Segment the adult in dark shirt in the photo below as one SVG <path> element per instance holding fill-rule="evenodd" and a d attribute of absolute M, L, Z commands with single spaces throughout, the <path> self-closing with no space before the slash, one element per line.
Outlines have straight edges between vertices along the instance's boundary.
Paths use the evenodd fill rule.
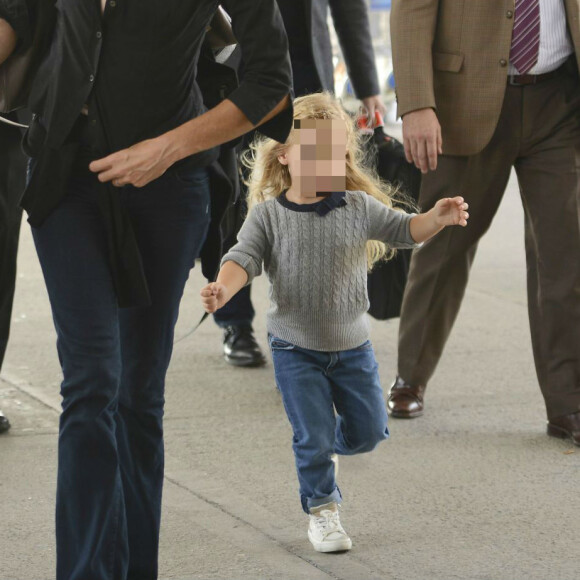
<path fill-rule="evenodd" d="M 31 156 L 31 175 L 22 204 L 28 212 L 51 303 L 63 373 L 56 516 L 57 580 L 157 579 L 159 529 L 164 458 L 162 421 L 165 377 L 171 354 L 174 328 L 184 285 L 210 227 L 210 186 L 219 145 L 241 135 L 261 123 L 269 135 L 284 141 L 290 129 L 290 69 L 285 31 L 274 0 L 224 0 L 245 60 L 246 74 L 241 85 L 216 107 L 206 112 L 195 77 L 202 39 L 218 4 L 215 0 L 59 0 L 52 43 L 33 86 L 30 104 L 35 116 L 24 143 Z M 0 63 L 16 48 L 24 48 L 31 37 L 31 24 L 43 0 L 0 0 Z"/>
<path fill-rule="evenodd" d="M 293 88 L 296 96 L 324 90 L 334 92 L 334 83 L 331 40 L 327 20 L 330 10 L 349 75 L 357 97 L 361 99 L 372 120 L 377 107 L 384 115 L 385 109 L 381 100 L 373 48 L 371 39 L 367 4 L 365 0 L 277 0 L 288 37 L 293 76 Z M 258 366 L 264 364 L 266 360 L 254 336 L 252 325 L 255 313 L 250 296 L 251 286 L 246 286 L 214 315 L 214 320 L 224 331 L 223 348 L 226 362 L 235 366 Z M 226 242 L 226 249 L 236 243 L 237 228 Z M 246 213 L 241 207 L 240 214 Z"/>

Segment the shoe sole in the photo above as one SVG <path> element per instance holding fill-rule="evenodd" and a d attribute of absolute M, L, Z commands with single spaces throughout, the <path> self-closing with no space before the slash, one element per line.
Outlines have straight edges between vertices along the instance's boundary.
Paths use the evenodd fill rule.
<path fill-rule="evenodd" d="M 309 529 L 308 533 L 308 537 L 315 550 L 315 551 L 323 553 L 336 552 L 349 551 L 352 547 L 352 542 L 350 538 L 347 540 L 338 540 L 326 542 L 318 542 L 312 538 L 311 534 Z"/>
<path fill-rule="evenodd" d="M 389 414 L 393 417 L 395 418 L 410 419 L 422 416 L 424 412 L 424 411 L 409 412 L 405 412 L 389 410 Z"/>
<path fill-rule="evenodd" d="M 260 361 L 247 361 L 232 359 L 227 356 L 224 356 L 225 361 L 229 364 L 233 366 L 240 367 L 256 367 L 265 366 L 267 361 L 264 359 Z"/>
<path fill-rule="evenodd" d="M 571 440 L 574 445 L 580 446 L 580 442 L 576 442 L 568 431 L 559 427 L 549 424 L 547 426 L 547 433 L 549 436 L 561 439 L 566 439 Z"/>

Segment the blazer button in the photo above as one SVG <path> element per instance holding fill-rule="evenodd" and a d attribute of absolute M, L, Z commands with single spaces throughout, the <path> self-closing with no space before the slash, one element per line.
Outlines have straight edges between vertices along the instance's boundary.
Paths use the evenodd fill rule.
<path fill-rule="evenodd" d="M 513 11 L 509 10 L 506 13 L 506 17 L 509 19 L 513 18 Z"/>
<path fill-rule="evenodd" d="M 506 67 L 507 65 L 507 61 L 505 59 L 501 59 L 499 62 L 501 66 L 502 67 Z"/>

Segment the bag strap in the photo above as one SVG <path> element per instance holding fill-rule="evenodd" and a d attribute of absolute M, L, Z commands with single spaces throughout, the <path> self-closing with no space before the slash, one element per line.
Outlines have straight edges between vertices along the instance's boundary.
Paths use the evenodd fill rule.
<path fill-rule="evenodd" d="M 1 123 L 19 128 L 27 129 L 28 125 L 23 124 L 13 121 L 10 120 L 0 115 L 0 123 Z"/>

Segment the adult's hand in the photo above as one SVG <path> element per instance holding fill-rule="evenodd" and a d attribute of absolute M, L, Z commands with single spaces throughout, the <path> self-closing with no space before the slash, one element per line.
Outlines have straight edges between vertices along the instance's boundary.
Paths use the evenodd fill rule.
<path fill-rule="evenodd" d="M 111 181 L 114 186 L 121 187 L 129 184 L 137 187 L 141 187 L 161 176 L 176 160 L 170 153 L 171 145 L 166 136 L 163 135 L 157 138 L 140 142 L 133 146 L 92 162 L 89 167 L 91 171 L 98 173 L 98 178 L 102 183 Z"/>
<path fill-rule="evenodd" d="M 434 110 L 430 108 L 426 108 L 413 111 L 408 113 L 403 116 L 403 135 L 404 147 L 407 160 L 421 170 L 422 173 L 426 173 L 430 170 L 435 170 L 437 166 L 437 158 L 438 154 L 442 154 L 442 145 L 441 128 Z"/>
<path fill-rule="evenodd" d="M 17 36 L 14 30 L 6 20 L 0 18 L 0 65 L 12 54 L 17 42 Z"/>
<path fill-rule="evenodd" d="M 374 126 L 375 122 L 375 111 L 379 111 L 383 118 L 386 116 L 387 109 L 380 95 L 374 95 L 362 99 L 363 106 L 370 122 L 370 126 Z"/>

